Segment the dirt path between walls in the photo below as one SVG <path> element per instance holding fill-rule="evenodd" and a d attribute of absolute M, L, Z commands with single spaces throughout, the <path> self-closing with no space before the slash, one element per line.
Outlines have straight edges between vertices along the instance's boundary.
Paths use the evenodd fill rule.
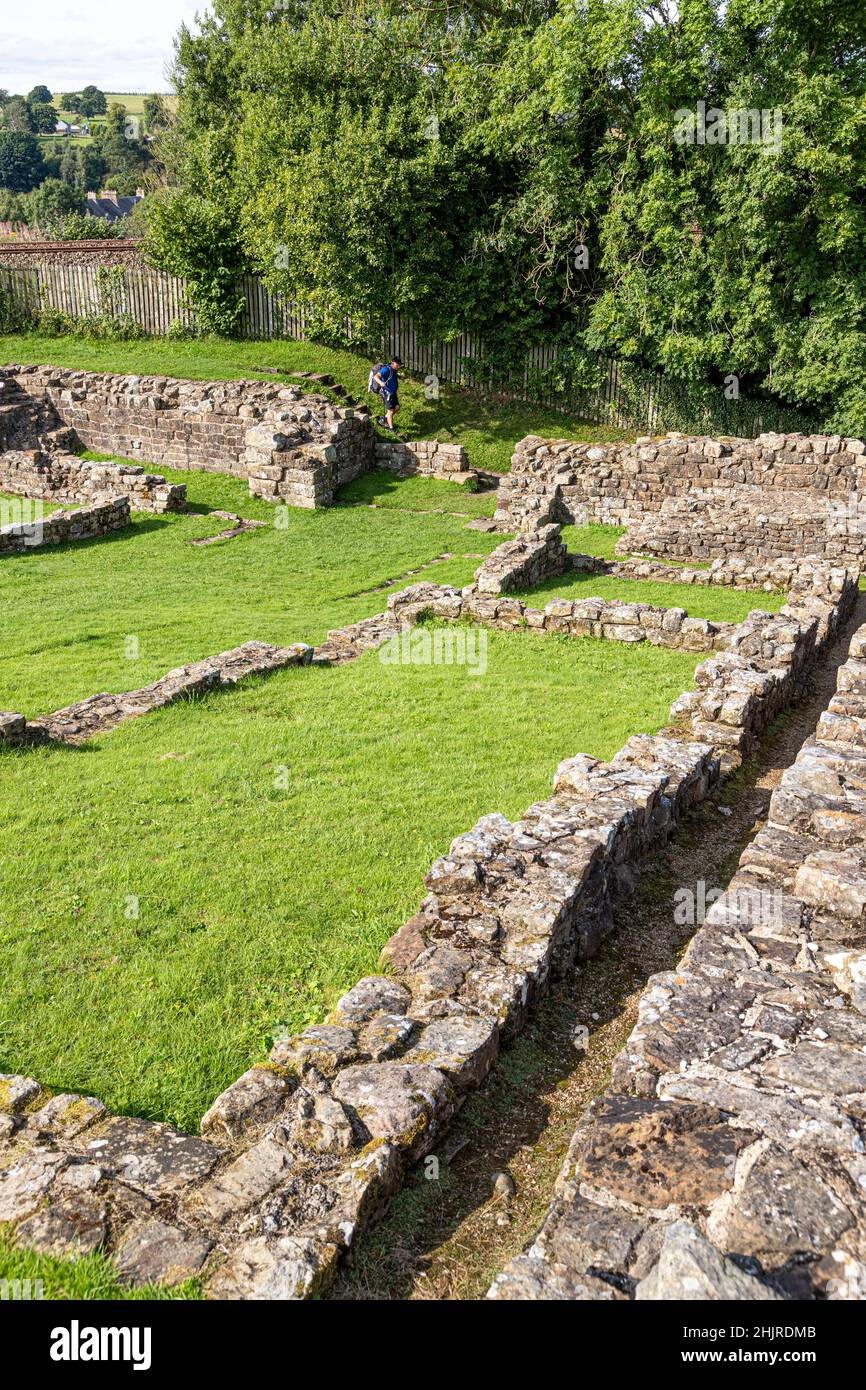
<path fill-rule="evenodd" d="M 674 911 L 677 890 L 709 894 L 728 885 L 743 849 L 763 823 L 773 789 L 813 729 L 834 691 L 838 666 L 846 659 L 852 632 L 866 620 L 866 595 L 860 596 L 850 620 L 811 676 L 805 694 L 769 730 L 755 754 L 718 794 L 697 810 L 641 879 L 635 893 L 616 908 L 615 927 L 596 958 L 556 987 L 517 1040 L 502 1055 L 481 1090 L 471 1095 L 437 1154 L 418 1165 L 379 1226 L 369 1232 L 329 1294 L 331 1299 L 482 1299 L 494 1275 L 531 1240 L 542 1219 L 574 1128 L 587 1105 L 609 1082 L 611 1064 L 636 1023 L 638 999 L 648 976 L 676 965 L 696 927 Z"/>

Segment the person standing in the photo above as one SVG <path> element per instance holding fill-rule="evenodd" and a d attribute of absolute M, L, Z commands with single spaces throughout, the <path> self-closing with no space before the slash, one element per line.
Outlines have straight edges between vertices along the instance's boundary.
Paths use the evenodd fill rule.
<path fill-rule="evenodd" d="M 383 364 L 374 374 L 374 381 L 380 389 L 385 409 L 385 416 L 376 418 L 378 423 L 393 432 L 394 428 L 394 416 L 400 408 L 399 401 L 399 369 L 401 365 L 399 358 L 393 357 L 389 364 Z"/>

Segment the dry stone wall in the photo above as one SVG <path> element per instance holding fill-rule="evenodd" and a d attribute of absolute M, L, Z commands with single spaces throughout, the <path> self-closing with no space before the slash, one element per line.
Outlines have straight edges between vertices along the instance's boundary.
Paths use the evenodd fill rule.
<path fill-rule="evenodd" d="M 45 367 L 11 367 L 0 374 L 44 408 L 50 408 L 58 425 L 90 449 L 177 468 L 225 472 L 249 479 L 251 492 L 286 504 L 310 507 L 329 504 L 336 488 L 372 467 L 375 456 L 375 430 L 368 419 L 318 393 L 305 393 L 301 387 L 254 381 L 224 382 L 185 381 L 164 377 L 92 373 Z"/>
<path fill-rule="evenodd" d="M 570 567 L 570 558 L 561 537 L 561 528 L 554 523 L 504 543 L 489 555 L 476 574 L 476 584 L 479 592 L 492 595 L 511 591 L 531 589 L 547 579 L 560 576 Z"/>
<path fill-rule="evenodd" d="M 59 512 L 38 519 L 0 527 L 0 556 L 16 553 L 47 545 L 56 545 L 97 538 L 128 526 L 131 520 L 128 498 L 121 497 L 112 501 L 85 508 Z"/>
<path fill-rule="evenodd" d="M 866 1163 L 862 1135 L 866 1088 L 866 635 L 865 626 L 856 633 L 829 708 L 772 795 L 766 823 L 743 854 L 729 889 L 709 909 L 678 970 L 651 977 L 642 997 L 638 1024 L 614 1065 L 612 1085 L 590 1108 L 575 1134 L 544 1223 L 532 1244 L 494 1282 L 489 1295 L 496 1299 L 727 1299 L 731 1300 L 866 1299 Z"/>
<path fill-rule="evenodd" d="M 663 438 L 642 437 L 634 444 L 587 445 L 528 436 L 517 445 L 510 473 L 502 482 L 496 519 L 503 529 L 518 530 L 548 522 L 599 523 L 628 527 L 631 533 L 622 549 L 683 558 L 714 559 L 751 555 L 765 560 L 814 555 L 824 561 L 860 565 L 866 552 L 866 443 L 836 436 L 762 435 L 755 440 L 695 437 L 672 433 Z"/>

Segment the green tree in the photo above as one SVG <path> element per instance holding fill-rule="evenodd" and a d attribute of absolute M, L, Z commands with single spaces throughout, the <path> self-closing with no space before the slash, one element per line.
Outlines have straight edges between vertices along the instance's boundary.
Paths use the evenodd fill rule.
<path fill-rule="evenodd" d="M 19 132 L 28 132 L 33 130 L 33 124 L 30 110 L 24 98 L 16 95 L 10 98 L 3 108 L 3 127 L 8 130 Z"/>
<path fill-rule="evenodd" d="M 105 114 L 108 110 L 108 104 L 105 94 L 92 84 L 84 87 L 79 97 L 76 109 L 85 117 L 91 117 Z"/>
<path fill-rule="evenodd" d="M 148 134 L 154 135 L 163 131 L 169 126 L 171 118 L 169 109 L 162 95 L 155 93 L 145 97 L 143 104 L 143 119 Z"/>
<path fill-rule="evenodd" d="M 60 179 L 47 178 L 29 194 L 26 200 L 28 222 L 44 227 L 71 212 L 79 211 L 81 206 L 81 196 Z"/>
<path fill-rule="evenodd" d="M 522 360 L 532 342 L 558 346 L 561 372 L 583 377 L 599 352 L 663 370 L 691 402 L 695 425 L 733 383 L 744 396 L 782 398 L 847 433 L 866 433 L 866 12 L 860 0 L 581 0 L 563 4 L 447 2 L 215 0 L 213 14 L 177 42 L 178 114 L 160 143 L 168 181 L 180 190 L 166 199 L 152 252 L 179 263 L 189 211 L 199 263 L 211 260 L 223 283 L 232 267 L 254 266 L 273 288 L 308 305 L 317 332 L 338 337 L 346 318 L 372 332 L 397 308 L 431 336 L 472 328 L 504 367 Z"/>
<path fill-rule="evenodd" d="M 109 108 L 106 122 L 93 138 L 91 148 L 101 162 L 103 178 L 122 195 L 132 195 L 140 184 L 151 160 L 151 155 L 147 145 L 142 139 L 130 138 L 127 128 L 127 108 L 121 103 L 112 102 Z"/>
<path fill-rule="evenodd" d="M 99 152 L 91 145 L 75 145 L 65 141 L 59 172 L 59 175 L 67 185 L 76 190 L 81 197 L 88 191 L 97 191 L 101 186 L 106 164 Z"/>
<path fill-rule="evenodd" d="M 47 86 L 43 85 L 36 85 L 29 93 L 26 99 L 29 105 L 40 104 L 44 104 L 49 105 L 53 104 L 53 94 Z"/>
<path fill-rule="evenodd" d="M 28 132 L 0 130 L 0 186 L 14 193 L 28 192 L 42 181 L 45 171 L 44 161 L 38 142 L 34 136 Z"/>
<path fill-rule="evenodd" d="M 2 188 L 0 188 L 0 222 L 24 223 L 27 219 L 27 211 L 25 197 Z"/>
<path fill-rule="evenodd" d="M 54 132 L 58 119 L 58 113 L 54 106 L 49 103 L 37 103 L 29 102 L 28 107 L 30 114 L 31 129 L 37 133 L 50 133 Z"/>

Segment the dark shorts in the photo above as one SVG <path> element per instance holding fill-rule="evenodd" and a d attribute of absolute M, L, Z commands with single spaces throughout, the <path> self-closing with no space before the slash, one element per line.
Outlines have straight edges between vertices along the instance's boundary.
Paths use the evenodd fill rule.
<path fill-rule="evenodd" d="M 398 394 L 390 394 L 386 392 L 383 392 L 383 399 L 386 410 L 396 409 L 399 405 Z"/>

